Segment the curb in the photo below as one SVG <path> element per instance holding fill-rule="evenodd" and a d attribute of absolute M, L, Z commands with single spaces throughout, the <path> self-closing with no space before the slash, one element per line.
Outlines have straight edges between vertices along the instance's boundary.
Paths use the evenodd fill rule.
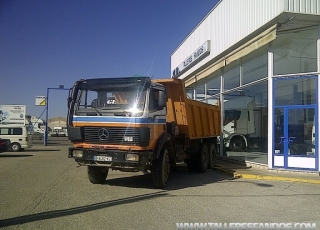
<path fill-rule="evenodd" d="M 237 173 L 232 170 L 222 167 L 224 166 L 219 165 L 215 165 L 214 169 L 231 176 L 234 178 L 252 179 L 261 180 L 267 180 L 280 181 L 297 182 L 313 184 L 320 184 L 320 180 L 314 179 L 306 179 L 290 177 L 276 176 L 261 175 L 253 174 L 241 173 Z"/>

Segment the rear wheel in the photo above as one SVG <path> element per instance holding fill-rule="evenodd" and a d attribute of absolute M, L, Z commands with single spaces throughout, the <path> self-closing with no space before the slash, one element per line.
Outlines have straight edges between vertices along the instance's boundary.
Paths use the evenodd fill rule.
<path fill-rule="evenodd" d="M 241 137 L 235 137 L 231 139 L 230 144 L 230 149 L 233 151 L 237 152 L 244 151 L 246 147 L 244 139 Z"/>
<path fill-rule="evenodd" d="M 13 142 L 11 146 L 12 150 L 12 151 L 17 152 L 21 151 L 21 145 L 20 144 L 15 142 L 14 144 Z"/>
<path fill-rule="evenodd" d="M 209 164 L 209 151 L 208 147 L 206 143 L 203 143 L 201 149 L 200 153 L 197 153 L 195 157 L 195 171 L 201 173 L 203 173 L 207 171 Z"/>
<path fill-rule="evenodd" d="M 159 158 L 153 161 L 152 174 L 153 183 L 156 188 L 164 188 L 166 185 L 170 171 L 170 167 L 169 152 L 166 146 L 165 145 L 161 151 Z"/>
<path fill-rule="evenodd" d="M 217 150 L 215 144 L 211 143 L 213 144 L 210 144 L 209 151 L 209 168 L 213 169 L 215 165 L 217 157 Z"/>
<path fill-rule="evenodd" d="M 89 181 L 93 184 L 101 184 L 106 180 L 108 173 L 109 168 L 108 167 L 104 167 L 88 166 L 88 169 L 87 169 Z"/>

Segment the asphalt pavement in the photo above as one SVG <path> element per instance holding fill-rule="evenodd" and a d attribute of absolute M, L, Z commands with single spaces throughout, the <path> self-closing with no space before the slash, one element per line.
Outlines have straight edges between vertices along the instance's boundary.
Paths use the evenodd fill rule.
<path fill-rule="evenodd" d="M 31 148 L 19 153 L 9 152 L 0 154 L 0 173 L 1 177 L 0 192 L 0 229 L 12 230 L 19 229 L 27 230 L 44 229 L 151 229 L 157 230 L 168 229 L 177 229 L 176 223 L 315 223 L 320 226 L 318 209 L 320 204 L 319 185 L 288 181 L 254 180 L 241 178 L 234 179 L 241 170 L 258 178 L 256 168 L 242 165 L 218 161 L 216 170 L 209 170 L 205 173 L 190 173 L 185 164 L 170 173 L 168 184 L 165 189 L 157 189 L 153 187 L 151 174 L 144 174 L 140 172 L 122 172 L 110 170 L 106 181 L 102 184 L 91 184 L 88 179 L 86 167 L 78 167 L 74 160 L 67 157 L 67 150 L 71 143 L 65 138 L 49 138 L 48 146 L 44 146 L 40 141 Z M 229 175 L 220 173 L 224 169 Z"/>
<path fill-rule="evenodd" d="M 286 181 L 291 182 L 298 182 L 314 184 L 320 184 L 320 177 L 319 172 L 301 171 L 288 170 L 278 169 L 268 169 L 267 165 L 261 164 L 256 164 L 252 162 L 224 157 L 222 157 L 217 160 L 216 164 L 215 169 L 216 170 L 234 178 L 238 178 L 258 180 Z M 71 142 L 67 138 L 63 137 L 56 138 L 49 138 L 48 145 L 46 148 L 55 148 L 59 146 L 71 146 Z M 33 148 L 42 148 L 43 141 L 35 141 Z"/>

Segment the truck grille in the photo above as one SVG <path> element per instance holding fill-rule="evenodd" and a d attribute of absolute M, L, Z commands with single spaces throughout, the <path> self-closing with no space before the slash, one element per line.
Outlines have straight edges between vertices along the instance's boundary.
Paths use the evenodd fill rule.
<path fill-rule="evenodd" d="M 89 144 L 111 144 L 132 145 L 138 145 L 139 143 L 139 137 L 137 128 L 115 127 L 84 127 L 84 130 L 85 142 Z"/>

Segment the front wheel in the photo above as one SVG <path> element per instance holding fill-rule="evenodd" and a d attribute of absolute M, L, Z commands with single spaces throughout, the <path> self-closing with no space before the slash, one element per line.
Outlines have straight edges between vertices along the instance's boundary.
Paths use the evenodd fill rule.
<path fill-rule="evenodd" d="M 17 152 L 21 151 L 21 145 L 18 143 L 12 143 L 11 147 L 12 151 Z"/>
<path fill-rule="evenodd" d="M 88 174 L 89 181 L 93 184 L 101 184 L 106 180 L 108 173 L 109 169 L 108 167 L 104 167 L 88 166 L 87 172 Z"/>
<path fill-rule="evenodd" d="M 152 174 L 153 183 L 156 188 L 164 188 L 166 185 L 170 171 L 170 164 L 169 153 L 167 147 L 163 147 L 163 149 L 162 149 L 158 159 L 156 159 L 153 161 Z"/>
<path fill-rule="evenodd" d="M 240 152 L 245 150 L 246 146 L 244 139 L 241 137 L 235 137 L 231 139 L 230 144 L 230 149 L 235 152 Z"/>

